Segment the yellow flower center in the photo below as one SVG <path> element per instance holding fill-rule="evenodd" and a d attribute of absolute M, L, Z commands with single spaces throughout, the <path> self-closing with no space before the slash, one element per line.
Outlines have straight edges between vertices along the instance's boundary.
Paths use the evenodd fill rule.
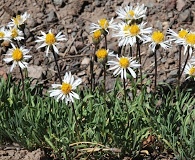
<path fill-rule="evenodd" d="M 68 94 L 72 91 L 72 85 L 68 83 L 64 83 L 63 81 L 61 88 L 62 92 L 67 95 Z"/>
<path fill-rule="evenodd" d="M 132 36 L 135 36 L 139 34 L 140 30 L 139 26 L 135 24 L 134 24 L 132 25 L 131 25 L 129 30 Z"/>
<path fill-rule="evenodd" d="M 95 39 L 99 39 L 100 38 L 102 33 L 101 32 L 100 30 L 96 30 L 93 34 L 93 38 Z"/>
<path fill-rule="evenodd" d="M 123 68 L 127 68 L 128 67 L 130 63 L 128 58 L 126 57 L 121 57 L 119 61 L 120 66 Z"/>
<path fill-rule="evenodd" d="M 16 28 L 15 28 L 11 30 L 11 34 L 12 38 L 14 38 L 18 36 L 18 32 Z"/>
<path fill-rule="evenodd" d="M 108 54 L 107 51 L 108 50 L 103 49 L 99 49 L 96 53 L 96 55 L 98 59 L 102 59 L 106 58 Z"/>
<path fill-rule="evenodd" d="M 51 45 L 55 43 L 56 41 L 55 35 L 53 33 L 50 33 L 46 34 L 46 36 L 45 43 L 49 45 Z"/>
<path fill-rule="evenodd" d="M 187 44 L 192 45 L 194 45 L 195 43 L 195 34 L 193 33 L 188 33 L 185 38 L 187 43 Z"/>
<path fill-rule="evenodd" d="M 158 31 L 154 31 L 152 35 L 152 38 L 154 42 L 158 44 L 162 42 L 163 42 L 164 38 L 164 34 L 162 32 Z"/>
<path fill-rule="evenodd" d="M 136 13 L 132 10 L 131 9 L 128 13 L 129 15 L 133 17 L 135 14 Z"/>
<path fill-rule="evenodd" d="M 17 61 L 21 61 L 23 59 L 23 55 L 22 51 L 18 48 L 15 48 L 12 53 L 12 56 L 13 60 Z"/>
<path fill-rule="evenodd" d="M 105 19 L 100 19 L 99 22 L 99 26 L 104 29 L 108 28 L 109 24 L 107 20 Z"/>
<path fill-rule="evenodd" d="M 178 36 L 181 38 L 185 38 L 188 33 L 188 31 L 187 30 L 183 30 L 183 29 L 179 31 Z"/>
<path fill-rule="evenodd" d="M 195 67 L 194 66 L 190 68 L 189 73 L 190 76 L 195 76 Z"/>
<path fill-rule="evenodd" d="M 124 33 L 129 33 L 131 26 L 129 25 L 125 25 L 123 29 Z"/>
<path fill-rule="evenodd" d="M 3 32 L 0 32 L 0 38 L 3 38 L 5 35 Z"/>
<path fill-rule="evenodd" d="M 18 15 L 14 18 L 13 18 L 15 26 L 16 25 L 20 25 L 21 20 L 22 20 L 20 15 Z"/>

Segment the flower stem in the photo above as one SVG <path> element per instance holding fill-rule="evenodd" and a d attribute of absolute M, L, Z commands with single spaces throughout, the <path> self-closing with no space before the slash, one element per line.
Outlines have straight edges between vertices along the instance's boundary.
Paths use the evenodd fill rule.
<path fill-rule="evenodd" d="M 189 54 L 190 56 L 189 52 L 189 48 L 188 46 L 188 50 L 186 59 L 184 65 L 180 74 L 179 80 L 180 79 L 183 73 L 189 58 Z"/>
<path fill-rule="evenodd" d="M 126 105 L 126 81 L 124 77 L 123 79 L 123 83 L 124 95 L 124 99 Z"/>
<path fill-rule="evenodd" d="M 139 63 L 141 64 L 142 63 L 141 60 L 140 48 L 140 44 L 138 38 L 136 42 L 137 42 L 137 51 L 139 58 Z M 141 91 L 142 89 L 143 80 L 142 75 L 142 66 L 140 66 L 140 73 L 141 87 Z"/>
<path fill-rule="evenodd" d="M 61 84 L 62 84 L 62 80 L 59 68 L 57 61 L 56 52 L 55 54 L 54 50 L 52 46 L 52 51 L 54 58 L 55 63 L 57 68 L 58 76 Z"/>
<path fill-rule="evenodd" d="M 107 37 L 108 36 L 104 35 L 105 41 L 105 48 L 107 51 Z"/>
<path fill-rule="evenodd" d="M 106 62 L 103 62 L 104 78 L 104 102 L 106 105 Z M 107 35 L 104 35 L 105 41 L 105 48 L 107 51 Z M 106 60 L 107 62 L 107 59 Z"/>
<path fill-rule="evenodd" d="M 72 108 L 75 119 L 76 125 L 76 130 L 79 142 L 80 140 L 80 136 L 79 127 L 78 129 L 79 125 L 76 114 L 73 102 L 72 104 Z"/>
<path fill-rule="evenodd" d="M 157 51 L 156 46 L 154 51 L 155 61 L 155 75 L 154 88 L 154 93 L 156 93 L 157 79 L 157 60 L 156 49 Z"/>
<path fill-rule="evenodd" d="M 22 81 L 22 87 L 23 93 L 23 97 L 25 97 L 25 89 L 24 78 L 23 73 L 21 67 L 19 67 L 20 72 Z"/>
<path fill-rule="evenodd" d="M 180 76 L 181 72 L 180 74 L 181 70 L 181 55 L 182 45 L 179 45 L 179 58 L 178 71 L 178 88 L 180 85 Z"/>
<path fill-rule="evenodd" d="M 104 76 L 104 101 L 106 105 L 106 63 L 103 64 Z"/>
<path fill-rule="evenodd" d="M 95 45 L 94 52 L 91 56 L 90 63 L 90 67 L 91 81 L 91 94 L 93 92 L 95 83 L 94 73 L 93 72 L 94 66 L 95 54 L 97 47 L 97 45 Z"/>

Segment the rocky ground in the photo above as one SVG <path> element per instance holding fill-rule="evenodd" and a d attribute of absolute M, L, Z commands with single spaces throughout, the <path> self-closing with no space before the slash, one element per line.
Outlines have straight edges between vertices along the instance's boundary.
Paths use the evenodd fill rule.
<path fill-rule="evenodd" d="M 27 37 L 26 44 L 27 48 L 31 49 L 30 54 L 33 56 L 29 63 L 29 77 L 32 77 L 36 83 L 37 81 L 42 82 L 48 81 L 49 84 L 58 81 L 55 76 L 56 72 L 55 64 L 51 53 L 47 58 L 43 49 L 36 49 L 40 44 L 35 44 L 35 39 L 40 35 L 40 31 L 48 32 L 50 28 L 56 33 L 62 31 L 66 36 L 68 40 L 66 43 L 60 43 L 58 46 L 60 52 L 58 62 L 60 65 L 62 76 L 66 70 L 76 74 L 83 79 L 83 84 L 89 84 L 89 55 L 93 53 L 94 46 L 89 44 L 92 43 L 89 26 L 92 22 L 97 23 L 97 19 L 106 18 L 111 19 L 112 17 L 116 18 L 116 9 L 129 3 L 134 4 L 137 2 L 144 3 L 147 8 L 147 16 L 148 26 L 161 30 L 165 32 L 169 27 L 177 31 L 182 28 L 195 31 L 195 23 L 194 19 L 195 13 L 195 0 L 16 0 L 0 0 L 0 26 L 6 26 L 10 20 L 12 12 L 19 13 L 27 12 L 31 15 L 27 22 L 25 33 Z M 158 82 L 175 83 L 177 75 L 178 65 L 178 48 L 173 46 L 171 50 L 166 51 L 160 50 L 157 52 L 158 62 Z M 18 150 L 14 149 L 6 150 L 2 147 L 0 154 L 0 160 L 27 160 L 39 160 L 43 158 L 44 153 L 40 150 L 30 152 L 26 150 Z M 154 79 L 154 56 L 147 46 L 141 48 L 143 62 L 142 66 L 149 79 Z M 6 77 L 6 73 L 8 73 L 10 66 L 6 65 L 2 60 L 6 51 L 5 47 L 1 46 L 0 51 L 0 75 Z M 117 40 L 110 35 L 108 37 L 108 48 L 116 52 L 118 51 L 118 47 Z M 96 63 L 96 68 L 95 70 L 96 76 L 101 78 L 101 70 Z M 13 75 L 18 78 L 18 70 L 14 68 Z M 107 85 L 109 90 L 111 86 Z M 19 152 L 21 156 L 17 156 Z M 110 78 L 109 84 L 112 79 Z"/>

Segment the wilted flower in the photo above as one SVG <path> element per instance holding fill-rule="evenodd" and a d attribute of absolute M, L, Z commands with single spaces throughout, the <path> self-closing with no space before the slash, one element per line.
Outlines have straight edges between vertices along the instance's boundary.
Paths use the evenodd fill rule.
<path fill-rule="evenodd" d="M 32 57 L 31 55 L 26 55 L 29 51 L 29 50 L 24 48 L 24 47 L 21 46 L 20 48 L 16 47 L 15 46 L 15 45 L 11 43 L 11 44 L 13 48 L 8 50 L 8 53 L 6 53 L 6 56 L 10 56 L 7 58 L 2 59 L 7 63 L 11 62 L 12 60 L 13 62 L 13 63 L 10 69 L 10 71 L 11 73 L 13 69 L 16 65 L 20 65 L 18 66 L 22 69 L 27 68 L 28 63 L 24 61 Z"/>
<path fill-rule="evenodd" d="M 60 100 L 58 99 L 64 100 L 66 104 L 69 102 L 74 102 L 74 98 L 79 99 L 79 95 L 73 91 L 77 88 L 78 84 L 79 86 L 82 82 L 82 81 L 79 77 L 76 81 L 70 71 L 69 73 L 66 73 L 63 80 L 62 84 L 52 84 L 52 88 L 54 88 L 54 90 L 50 90 L 49 93 L 50 93 L 50 97 L 55 97 L 58 102 Z"/>
<path fill-rule="evenodd" d="M 58 54 L 59 52 L 56 46 L 58 43 L 58 41 L 62 41 L 67 40 L 65 37 L 65 35 L 60 35 L 63 33 L 61 32 L 60 32 L 55 36 L 51 31 L 50 29 L 48 34 L 47 34 L 41 31 L 41 33 L 43 36 L 37 38 L 39 39 L 34 42 L 42 42 L 44 43 L 37 48 L 37 49 L 47 46 L 46 52 L 46 56 L 48 56 L 49 48 L 52 47 L 53 47 L 53 50 Z"/>
<path fill-rule="evenodd" d="M 116 70 L 112 73 L 115 75 L 117 75 L 121 74 L 121 79 L 125 78 L 126 79 L 127 75 L 126 77 L 127 71 L 129 71 L 131 75 L 135 78 L 136 78 L 136 74 L 134 70 L 132 69 L 135 68 L 139 68 L 141 65 L 130 57 L 129 59 L 129 57 L 125 57 L 123 56 L 119 58 L 117 54 L 116 58 L 118 59 L 115 61 L 108 61 L 108 65 L 111 65 L 112 67 L 108 69 L 111 70 Z"/>

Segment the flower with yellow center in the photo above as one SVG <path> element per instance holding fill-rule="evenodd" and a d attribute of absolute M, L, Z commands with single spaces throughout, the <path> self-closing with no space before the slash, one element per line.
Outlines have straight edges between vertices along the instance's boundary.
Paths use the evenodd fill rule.
<path fill-rule="evenodd" d="M 101 28 L 106 30 L 109 26 L 109 25 L 108 21 L 104 18 L 102 19 L 101 19 L 98 21 L 99 25 Z"/>
<path fill-rule="evenodd" d="M 181 29 L 178 34 L 178 37 L 184 39 L 188 33 L 188 31 L 183 29 Z"/>
<path fill-rule="evenodd" d="M 29 51 L 29 50 L 24 48 L 24 47 L 21 46 L 20 48 L 16 47 L 15 45 L 11 43 L 12 47 L 12 49 L 9 49 L 7 53 L 6 52 L 6 56 L 7 56 L 9 57 L 2 59 L 7 63 L 9 63 L 13 61 L 13 63 L 10 69 L 10 71 L 11 73 L 13 69 L 16 65 L 20 65 L 18 66 L 22 69 L 27 68 L 28 63 L 24 61 L 27 60 L 33 56 L 27 55 L 26 55 Z"/>
<path fill-rule="evenodd" d="M 135 12 L 132 10 L 131 9 L 128 13 L 128 15 L 131 15 L 129 16 L 133 17 L 135 16 Z"/>
<path fill-rule="evenodd" d="M 62 92 L 66 95 L 70 93 L 72 90 L 72 85 L 68 83 L 63 82 L 61 88 Z"/>
<path fill-rule="evenodd" d="M 192 79 L 193 77 L 195 81 L 195 66 L 188 62 L 184 69 L 184 74 L 188 75 L 189 76 L 185 79 L 188 79 L 192 77 Z"/>
<path fill-rule="evenodd" d="M 10 20 L 12 21 L 8 23 L 8 27 L 17 27 L 17 28 L 21 26 L 23 23 L 24 25 L 24 22 L 30 17 L 30 13 L 29 15 L 26 11 L 24 14 L 20 15 L 16 15 L 16 17 L 14 17 Z"/>
<path fill-rule="evenodd" d="M 130 62 L 128 58 L 126 57 L 121 57 L 119 60 L 120 67 L 123 68 L 127 68 L 129 66 Z"/>
<path fill-rule="evenodd" d="M 154 31 L 152 35 L 152 40 L 157 44 L 159 44 L 163 42 L 165 37 L 163 33 L 159 31 Z"/>
<path fill-rule="evenodd" d="M 191 57 L 192 52 L 192 48 L 194 48 L 195 44 L 195 33 L 191 32 L 187 31 L 189 30 L 182 29 L 177 33 L 176 34 L 173 30 L 169 29 L 168 28 L 167 33 L 170 35 L 168 36 L 170 39 L 170 41 L 174 41 L 175 43 L 179 45 L 183 45 L 184 47 L 184 56 L 187 51 L 189 45 L 189 53 Z"/>
<path fill-rule="evenodd" d="M 65 73 L 65 74 L 62 84 L 52 84 L 52 88 L 54 89 L 49 91 L 50 95 L 50 97 L 54 97 L 58 102 L 60 99 L 65 101 L 66 104 L 68 104 L 68 102 L 74 102 L 74 98 L 79 99 L 79 95 L 73 91 L 76 90 L 77 86 L 79 86 L 82 82 L 83 81 L 79 78 L 75 80 L 73 75 L 72 75 L 70 71 L 69 73 Z"/>
<path fill-rule="evenodd" d="M 195 32 L 189 32 L 185 37 L 182 42 L 183 42 L 184 50 L 184 56 L 188 50 L 190 57 L 192 54 L 193 50 L 195 47 Z"/>
<path fill-rule="evenodd" d="M 0 38 L 4 38 L 5 34 L 4 32 L 0 31 Z"/>
<path fill-rule="evenodd" d="M 23 55 L 22 51 L 18 48 L 15 48 L 12 53 L 12 56 L 13 60 L 17 61 L 21 61 L 23 59 Z"/>
<path fill-rule="evenodd" d="M 102 33 L 100 30 L 95 30 L 97 31 L 93 32 L 92 39 L 94 44 L 98 44 L 100 41 L 100 40 Z"/>
<path fill-rule="evenodd" d="M 108 54 L 107 50 L 105 49 L 100 49 L 96 51 L 96 55 L 98 59 L 106 59 Z"/>
<path fill-rule="evenodd" d="M 120 74 L 121 75 L 121 79 L 125 79 L 127 78 L 126 74 L 127 76 L 127 71 L 135 78 L 136 78 L 136 74 L 134 70 L 132 69 L 137 68 L 138 68 L 142 65 L 139 64 L 132 58 L 121 56 L 123 57 L 118 57 L 118 54 L 116 57 L 116 61 L 108 61 L 108 65 L 112 66 L 108 69 L 110 70 L 114 70 L 113 74 L 116 76 Z"/>
<path fill-rule="evenodd" d="M 139 35 L 140 31 L 140 29 L 138 25 L 137 24 L 127 25 L 128 24 L 125 25 L 123 31 L 124 29 L 124 33 L 126 33 L 126 34 L 131 36 L 135 36 Z"/>
<path fill-rule="evenodd" d="M 94 23 L 91 23 L 90 27 L 91 31 L 91 33 L 92 33 L 98 30 L 102 31 L 102 33 L 109 33 L 109 29 L 116 29 L 116 23 L 112 22 L 115 21 L 113 19 L 113 17 L 110 21 L 104 18 L 103 18 L 99 20 L 98 19 L 98 24 Z"/>
<path fill-rule="evenodd" d="M 96 30 L 93 34 L 93 38 L 97 40 L 101 38 L 101 31 L 100 30 Z"/>
<path fill-rule="evenodd" d="M 16 26 L 20 25 L 20 23 L 22 20 L 21 15 L 17 15 L 17 16 L 13 18 L 13 20 Z"/>
<path fill-rule="evenodd" d="M 121 19 L 129 24 L 133 21 L 131 20 L 135 20 L 137 23 L 137 20 L 141 19 L 146 16 L 146 12 L 147 8 L 143 5 L 145 4 L 139 5 L 137 2 L 137 6 L 131 6 L 133 5 L 122 7 L 121 7 L 115 12 L 119 15 L 118 16 L 117 18 Z"/>
<path fill-rule="evenodd" d="M 9 29 L 11 39 L 13 39 L 19 41 L 23 39 L 24 39 L 23 34 L 24 33 L 17 28 L 15 27 Z"/>
<path fill-rule="evenodd" d="M 50 47 L 53 47 L 54 52 L 58 54 L 59 52 L 56 46 L 60 40 L 61 41 L 67 40 L 64 35 L 60 35 L 63 33 L 60 32 L 55 36 L 51 31 L 50 29 L 48 34 L 47 32 L 47 34 L 41 31 L 42 36 L 37 38 L 39 39 L 34 42 L 42 42 L 44 43 L 37 48 L 37 49 L 47 46 L 46 52 L 46 56 L 48 56 L 48 54 Z"/>
<path fill-rule="evenodd" d="M 183 45 L 184 44 L 184 40 L 186 36 L 188 33 L 188 31 L 184 29 L 182 29 L 177 33 L 173 31 L 173 30 L 169 28 L 167 31 L 168 37 L 170 40 L 171 41 L 175 41 L 173 42 L 179 45 Z"/>
<path fill-rule="evenodd" d="M 10 32 L 9 31 L 4 28 L 6 27 L 1 27 L 0 30 L 0 40 L 10 40 Z"/>
<path fill-rule="evenodd" d="M 191 69 L 190 67 L 189 74 L 191 76 L 195 76 L 195 67 L 194 65 Z"/>
<path fill-rule="evenodd" d="M 151 36 L 146 38 L 147 39 L 145 43 L 150 42 L 152 42 L 149 46 L 152 50 L 154 52 L 156 48 L 156 46 L 160 46 L 165 49 L 167 49 L 171 47 L 171 40 L 165 40 L 166 37 L 165 36 L 161 31 L 154 31 Z"/>
<path fill-rule="evenodd" d="M 137 24 L 133 24 L 132 26 L 131 24 L 129 31 L 132 36 L 136 36 L 139 35 L 140 31 L 140 29 L 138 25 Z"/>
<path fill-rule="evenodd" d="M 186 43 L 190 45 L 190 46 L 194 46 L 195 44 L 195 33 L 188 33 L 185 37 Z"/>
<path fill-rule="evenodd" d="M 98 49 L 95 54 L 96 54 L 97 57 L 100 62 L 106 62 L 107 61 L 107 57 L 110 56 L 115 56 L 113 53 L 113 51 L 109 51 L 109 49 L 105 50 L 107 49 L 102 48 L 100 49 Z"/>
<path fill-rule="evenodd" d="M 51 45 L 55 43 L 56 41 L 55 35 L 53 33 L 50 33 L 46 34 L 46 37 L 45 42 L 47 45 Z"/>
<path fill-rule="evenodd" d="M 122 22 L 118 24 L 118 30 L 116 30 L 116 31 L 113 35 L 113 37 L 118 37 L 119 46 L 125 46 L 129 44 L 132 46 L 135 44 L 136 44 L 137 40 L 138 39 L 142 41 L 143 42 L 145 42 L 147 39 L 147 35 L 151 33 L 152 32 L 152 28 L 151 27 L 147 28 L 145 28 L 146 23 L 137 24 L 135 23 L 130 25 L 124 22 Z"/>

